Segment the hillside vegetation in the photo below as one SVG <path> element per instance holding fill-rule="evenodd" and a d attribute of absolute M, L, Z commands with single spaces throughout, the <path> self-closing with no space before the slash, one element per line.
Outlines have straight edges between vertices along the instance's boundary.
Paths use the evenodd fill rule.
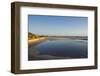
<path fill-rule="evenodd" d="M 28 32 L 28 40 L 40 38 L 43 37 L 47 37 L 42 35 L 37 35 L 30 32 Z"/>

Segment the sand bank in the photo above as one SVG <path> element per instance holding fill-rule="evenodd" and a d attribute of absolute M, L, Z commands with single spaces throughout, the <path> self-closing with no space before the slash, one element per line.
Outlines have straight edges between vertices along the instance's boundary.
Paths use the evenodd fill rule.
<path fill-rule="evenodd" d="M 28 40 L 28 44 L 29 46 L 32 45 L 36 44 L 47 39 L 47 37 L 42 37 L 40 38 Z"/>

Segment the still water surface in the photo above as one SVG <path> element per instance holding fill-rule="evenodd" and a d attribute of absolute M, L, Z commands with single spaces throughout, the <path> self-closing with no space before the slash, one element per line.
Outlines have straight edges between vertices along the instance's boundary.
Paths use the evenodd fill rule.
<path fill-rule="evenodd" d="M 58 38 L 54 39 L 49 39 L 45 41 L 40 43 L 37 45 L 33 46 L 34 48 L 38 53 L 38 55 L 36 59 L 38 60 L 38 59 L 42 60 L 40 59 L 45 59 L 43 60 L 48 59 L 53 59 L 68 58 L 66 59 L 71 58 L 87 58 L 88 54 L 88 45 L 87 47 L 88 43 L 87 40 L 82 40 L 74 39 L 60 38 L 56 39 Z"/>

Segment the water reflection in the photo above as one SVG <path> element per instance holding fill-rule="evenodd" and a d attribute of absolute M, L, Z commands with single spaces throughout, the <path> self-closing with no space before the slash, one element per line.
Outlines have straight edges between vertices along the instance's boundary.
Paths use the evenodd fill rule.
<path fill-rule="evenodd" d="M 39 43 L 39 44 L 34 46 L 34 45 L 30 48 L 34 48 L 38 53 L 38 54 L 34 56 L 36 57 L 31 58 L 33 57 L 29 56 L 29 60 L 41 60 L 56 59 L 68 59 L 73 58 L 71 59 L 76 58 L 87 58 L 88 56 L 88 45 L 87 47 L 88 43 L 87 40 L 74 39 L 66 38 L 49 38 L 49 39 L 43 42 Z M 33 49 L 29 50 L 30 53 L 31 51 L 31 55 L 34 54 L 34 51 L 31 50 Z"/>

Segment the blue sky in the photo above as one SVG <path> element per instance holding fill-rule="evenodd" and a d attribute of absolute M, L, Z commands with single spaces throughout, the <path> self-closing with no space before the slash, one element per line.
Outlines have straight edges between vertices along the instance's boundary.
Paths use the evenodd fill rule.
<path fill-rule="evenodd" d="M 49 35 L 64 36 L 87 36 L 88 26 L 88 18 L 86 17 L 81 17 L 67 16 L 53 16 L 39 15 L 29 15 L 28 18 L 28 31 L 34 33 L 34 34 L 43 35 Z"/>

